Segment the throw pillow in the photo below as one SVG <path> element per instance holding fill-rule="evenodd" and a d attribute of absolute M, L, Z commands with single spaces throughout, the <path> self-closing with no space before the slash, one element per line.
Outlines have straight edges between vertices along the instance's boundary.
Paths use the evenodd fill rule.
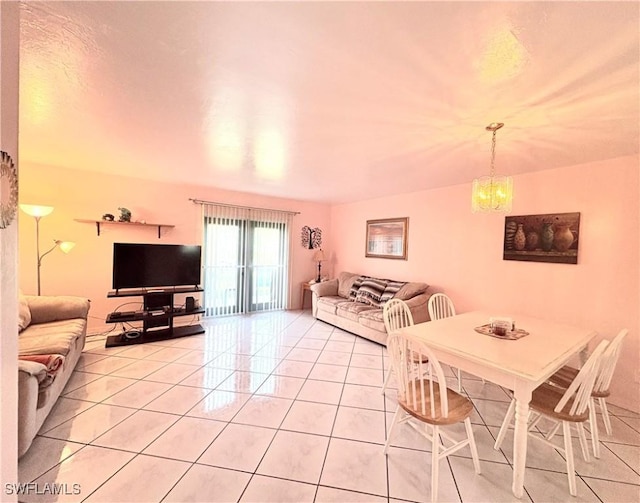
<path fill-rule="evenodd" d="M 393 281 L 389 280 L 383 293 L 381 297 L 381 306 L 393 298 L 401 289 L 406 283 L 404 282 Z"/>
<path fill-rule="evenodd" d="M 355 274 L 347 272 L 341 272 L 338 276 L 338 296 L 345 298 L 349 298 L 350 292 L 354 282 L 359 276 Z"/>
<path fill-rule="evenodd" d="M 26 297 L 21 293 L 19 295 L 19 299 L 18 310 L 19 308 L 18 317 L 18 326 L 19 332 L 23 331 L 31 322 L 31 314 Z"/>
<path fill-rule="evenodd" d="M 388 280 L 373 278 L 367 278 L 363 280 L 356 297 L 356 302 L 362 302 L 377 307 L 381 306 L 382 300 L 382 296 L 385 290 Z"/>
<path fill-rule="evenodd" d="M 426 283 L 420 282 L 410 282 L 405 284 L 395 296 L 395 298 L 402 300 L 407 300 L 412 298 L 427 291 L 429 287 Z"/>

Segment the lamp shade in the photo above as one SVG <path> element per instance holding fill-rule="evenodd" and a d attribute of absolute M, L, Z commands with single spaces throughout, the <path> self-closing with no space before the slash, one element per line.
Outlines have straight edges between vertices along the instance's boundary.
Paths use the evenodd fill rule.
<path fill-rule="evenodd" d="M 322 249 L 318 249 L 314 252 L 313 259 L 313 260 L 318 262 L 326 260 L 325 255 Z"/>
<path fill-rule="evenodd" d="M 25 204 L 20 204 L 20 208 L 29 215 L 37 218 L 46 216 L 50 214 L 54 209 L 54 207 L 48 206 L 37 205 Z"/>
<path fill-rule="evenodd" d="M 50 214 L 53 210 L 53 206 L 42 206 L 35 204 L 21 204 L 19 208 L 27 214 L 33 217 L 45 217 Z"/>
<path fill-rule="evenodd" d="M 76 244 L 75 242 L 67 241 L 56 241 L 56 244 L 59 246 L 60 250 L 64 252 L 64 253 L 68 253 L 74 248 Z"/>
<path fill-rule="evenodd" d="M 513 191 L 513 185 L 512 178 L 508 176 L 495 175 L 482 177 L 473 181 L 472 192 L 472 210 L 475 212 L 510 212 L 512 207 Z"/>

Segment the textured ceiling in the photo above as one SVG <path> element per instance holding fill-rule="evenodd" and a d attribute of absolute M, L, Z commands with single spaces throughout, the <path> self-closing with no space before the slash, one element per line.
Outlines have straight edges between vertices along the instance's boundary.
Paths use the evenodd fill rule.
<path fill-rule="evenodd" d="M 219 2 L 30 2 L 22 4 L 20 146 L 21 161 L 170 181 L 181 181 L 267 195 L 336 203 L 463 183 L 488 173 L 491 134 L 483 128 L 494 120 L 507 124 L 498 132 L 496 171 L 516 174 L 639 153 L 639 4 L 635 2 L 348 2 L 247 3 Z"/>

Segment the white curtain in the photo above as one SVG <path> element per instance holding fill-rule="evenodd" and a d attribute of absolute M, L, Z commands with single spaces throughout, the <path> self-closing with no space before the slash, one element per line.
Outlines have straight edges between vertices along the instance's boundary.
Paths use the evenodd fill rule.
<path fill-rule="evenodd" d="M 283 211 L 201 202 L 204 226 L 203 249 L 203 278 L 205 315 L 216 316 L 260 311 L 286 309 L 289 305 L 289 295 L 291 240 L 291 225 L 294 213 Z"/>

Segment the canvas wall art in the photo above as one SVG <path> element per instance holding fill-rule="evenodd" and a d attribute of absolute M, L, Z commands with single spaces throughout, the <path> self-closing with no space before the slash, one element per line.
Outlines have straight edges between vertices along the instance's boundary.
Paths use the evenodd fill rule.
<path fill-rule="evenodd" d="M 580 227 L 580 213 L 565 213 L 515 216 L 506 216 L 505 221 L 503 259 L 508 260 L 577 264 Z"/>

